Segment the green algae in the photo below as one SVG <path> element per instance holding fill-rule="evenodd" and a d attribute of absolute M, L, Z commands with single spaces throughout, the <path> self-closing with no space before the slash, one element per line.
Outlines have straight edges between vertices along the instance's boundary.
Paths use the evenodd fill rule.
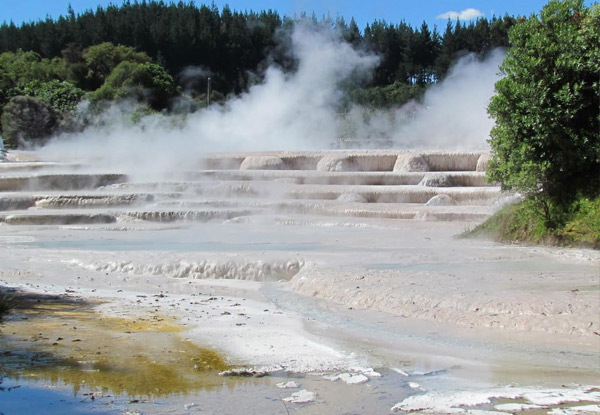
<path fill-rule="evenodd" d="M 132 317 L 104 317 L 93 309 L 96 304 L 67 298 L 50 297 L 23 300 L 16 311 L 7 318 L 0 336 L 0 367 L 6 376 L 17 379 L 24 378 L 52 384 L 62 383 L 72 385 L 75 395 L 83 388 L 132 397 L 157 397 L 175 394 L 187 394 L 194 391 L 220 388 L 235 381 L 218 376 L 218 372 L 231 368 L 217 351 L 198 346 L 180 336 L 183 329 L 174 319 L 155 313 Z"/>

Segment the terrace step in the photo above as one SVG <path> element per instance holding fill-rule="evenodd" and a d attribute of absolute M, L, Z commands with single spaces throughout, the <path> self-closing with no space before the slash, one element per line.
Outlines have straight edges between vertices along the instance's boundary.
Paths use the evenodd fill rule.
<path fill-rule="evenodd" d="M 129 221 L 155 222 L 233 220 L 253 215 L 282 215 L 291 214 L 367 218 L 480 221 L 490 216 L 505 196 L 498 186 L 490 185 L 481 167 L 489 156 L 484 152 L 415 152 L 384 150 L 338 150 L 334 151 L 243 153 L 214 154 L 204 158 L 201 164 L 205 168 L 194 171 L 168 173 L 160 180 L 141 182 L 121 173 L 85 171 L 85 166 L 74 163 L 52 163 L 41 161 L 7 162 L 0 165 L 0 223 L 15 225 L 65 224 L 82 223 L 96 224 Z"/>

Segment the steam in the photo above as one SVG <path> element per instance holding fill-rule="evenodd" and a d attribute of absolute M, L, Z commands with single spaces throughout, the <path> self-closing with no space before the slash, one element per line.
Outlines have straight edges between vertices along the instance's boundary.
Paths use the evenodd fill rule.
<path fill-rule="evenodd" d="M 479 62 L 473 57 L 463 58 L 454 68 L 445 82 L 429 90 L 422 105 L 412 103 L 397 111 L 366 114 L 363 108 L 354 108 L 342 118 L 337 113 L 341 97 L 340 86 L 346 80 L 367 76 L 378 63 L 378 57 L 355 50 L 330 29 L 297 24 L 291 36 L 291 52 L 298 62 L 297 70 L 290 74 L 273 65 L 267 69 L 263 82 L 253 86 L 245 93 L 226 102 L 183 116 L 165 116 L 161 114 L 146 116 L 135 125 L 131 121 L 132 103 L 121 102 L 106 110 L 93 125 L 81 133 L 61 135 L 40 150 L 46 159 L 74 159 L 88 164 L 117 169 L 131 175 L 138 174 L 140 178 L 160 177 L 169 172 L 190 170 L 198 167 L 198 162 L 206 152 L 233 151 L 290 150 L 329 149 L 347 125 L 353 123 L 357 138 L 377 136 L 392 139 L 396 148 L 484 148 L 491 124 L 485 109 L 492 92 L 502 54 L 497 51 L 486 62 Z M 201 68 L 191 68 L 181 76 L 191 80 L 208 73 Z"/>
<path fill-rule="evenodd" d="M 184 89 L 188 90 L 194 87 L 201 82 L 205 81 L 207 77 L 209 77 L 213 75 L 211 70 L 207 68 L 202 66 L 189 66 L 184 68 L 178 76 L 179 83 L 182 84 Z"/>
<path fill-rule="evenodd" d="M 80 133 L 58 137 L 41 150 L 48 158 L 72 158 L 92 163 L 101 159 L 105 166 L 116 167 L 127 170 L 130 165 L 137 173 L 146 174 L 193 168 L 201 156 L 207 152 L 224 151 L 247 151 L 327 148 L 336 136 L 336 106 L 340 98 L 339 83 L 351 76 L 366 76 L 379 60 L 375 56 L 355 51 L 349 44 L 341 42 L 338 35 L 330 29 L 297 24 L 291 36 L 292 51 L 298 62 L 298 69 L 290 76 L 274 65 L 268 68 L 263 82 L 250 88 L 248 92 L 220 106 L 213 106 L 183 118 L 154 115 L 144 117 L 141 123 L 134 125 L 130 122 L 131 105 L 121 103 L 113 106 L 102 115 L 100 122 Z"/>
<path fill-rule="evenodd" d="M 443 82 L 427 90 L 422 105 L 410 103 L 395 114 L 395 119 L 400 121 L 409 120 L 399 126 L 391 136 L 397 146 L 406 148 L 445 149 L 488 149 L 487 139 L 494 122 L 487 114 L 487 107 L 494 92 L 494 85 L 500 78 L 499 67 L 505 56 L 504 50 L 496 49 L 482 62 L 473 53 L 461 58 L 452 68 Z"/>

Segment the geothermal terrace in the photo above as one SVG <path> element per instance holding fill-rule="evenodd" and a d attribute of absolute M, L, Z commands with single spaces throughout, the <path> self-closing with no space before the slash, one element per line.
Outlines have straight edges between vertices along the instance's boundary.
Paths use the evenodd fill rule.
<path fill-rule="evenodd" d="M 328 151 L 229 153 L 207 155 L 195 165 L 163 167 L 158 154 L 154 169 L 65 160 L 47 160 L 40 153 L 14 152 L 0 167 L 0 287 L 101 301 L 92 311 L 97 319 L 155 319 L 179 324 L 178 350 L 194 344 L 220 352 L 228 364 L 271 374 L 254 383 L 234 383 L 220 393 L 221 377 L 200 399 L 203 413 L 238 413 L 242 399 L 246 414 L 289 413 L 291 404 L 299 414 L 385 413 L 398 412 L 449 414 L 575 414 L 600 412 L 598 385 L 599 316 L 598 275 L 600 256 L 596 251 L 503 245 L 486 240 L 458 239 L 456 235 L 489 217 L 498 207 L 516 197 L 485 181 L 487 152 L 334 150 Z M 98 362 L 95 345 L 87 356 L 85 346 L 102 341 L 92 336 L 90 320 L 64 323 L 81 327 L 72 333 L 35 333 L 35 341 L 60 337 L 78 342 L 76 361 L 87 367 Z M 133 348 L 159 363 L 169 355 L 156 338 L 141 337 Z M 188 413 L 188 397 L 190 389 L 175 389 L 173 413 Z M 135 336 L 131 328 L 117 337 L 117 350 Z M 193 368 L 186 366 L 177 378 L 197 378 Z M 157 408 L 128 407 L 129 398 L 119 412 L 142 409 L 150 414 Z M 19 334 L 18 321 L 10 321 L 7 328 Z M 51 353 L 71 353 L 49 343 Z M 291 389 L 281 397 L 276 383 Z M 124 392 L 153 394 L 125 387 Z M 190 361 L 180 357 L 173 366 Z"/>
<path fill-rule="evenodd" d="M 269 213 L 289 213 L 332 216 L 454 221 L 481 221 L 490 216 L 501 196 L 499 187 L 487 183 L 485 177 L 488 154 L 480 152 L 455 152 L 330 151 L 326 152 L 270 152 L 250 154 L 221 154 L 208 157 L 201 161 L 202 169 L 181 173 L 166 173 L 159 179 L 150 182 L 119 172 L 90 172 L 88 166 L 42 162 L 0 163 L 1 222 L 12 224 L 110 223 L 130 218 L 159 222 L 184 221 L 239 220 L 245 216 Z"/>

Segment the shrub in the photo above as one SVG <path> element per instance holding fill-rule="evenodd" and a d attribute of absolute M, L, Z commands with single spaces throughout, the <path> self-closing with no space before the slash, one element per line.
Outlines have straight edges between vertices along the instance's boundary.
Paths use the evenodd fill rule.
<path fill-rule="evenodd" d="M 551 228 L 564 225 L 562 218 L 572 202 L 582 195 L 594 197 L 600 192 L 600 64 L 600 4 L 593 4 L 590 8 L 583 6 L 583 0 L 551 0 L 542 10 L 539 17 L 533 15 L 512 27 L 509 33 L 511 47 L 500 69 L 506 77 L 496 83 L 496 94 L 491 101 L 487 112 L 497 121 L 490 135 L 492 154 L 488 172 L 490 181 L 500 182 L 504 188 L 517 190 L 540 201 L 546 221 Z"/>
<path fill-rule="evenodd" d="M 102 86 L 91 95 L 93 101 L 100 101 L 132 98 L 140 102 L 147 102 L 151 108 L 158 110 L 166 108 L 171 98 L 173 98 L 177 92 L 174 80 L 161 66 L 153 63 L 139 63 L 126 61 L 120 63 L 110 74 Z"/>
<path fill-rule="evenodd" d="M 25 96 L 18 96 L 11 98 L 4 108 L 1 118 L 3 137 L 8 148 L 15 148 L 26 145 L 30 145 L 41 142 L 53 134 L 57 125 L 58 117 L 55 111 L 45 102 L 36 98 Z"/>
<path fill-rule="evenodd" d="M 554 228 L 547 227 L 545 208 L 539 199 L 529 198 L 518 204 L 507 206 L 483 223 L 463 236 L 492 236 L 503 242 L 540 243 L 565 246 L 587 247 L 600 249 L 600 196 L 594 199 L 582 198 L 577 200 L 567 207 L 562 206 L 558 207 L 550 203 L 550 210 L 557 210 L 550 213 L 560 216 L 560 221 L 564 225 Z"/>

